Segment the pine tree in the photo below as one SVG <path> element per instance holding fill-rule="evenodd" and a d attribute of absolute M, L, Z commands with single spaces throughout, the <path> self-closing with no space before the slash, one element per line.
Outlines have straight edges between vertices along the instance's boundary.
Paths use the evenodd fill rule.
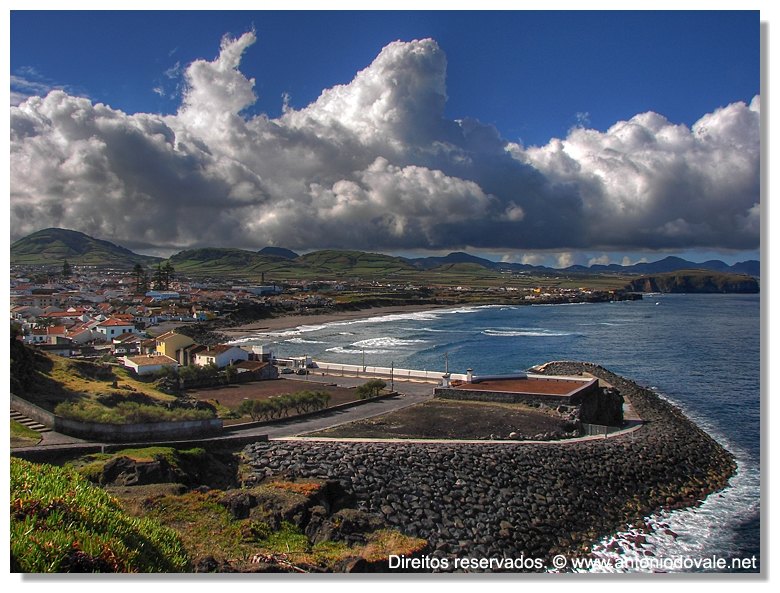
<path fill-rule="evenodd" d="M 169 290 L 175 274 L 175 270 L 169 260 L 164 267 L 163 270 L 165 277 L 165 289 Z"/>
<path fill-rule="evenodd" d="M 148 289 L 148 277 L 143 267 L 138 263 L 136 263 L 133 269 L 133 276 L 135 280 L 135 294 L 145 294 Z"/>
<path fill-rule="evenodd" d="M 165 290 L 165 275 L 161 263 L 159 263 L 153 277 L 154 287 L 155 290 Z"/>
<path fill-rule="evenodd" d="M 68 279 L 66 278 L 70 278 L 73 274 L 72 269 L 70 265 L 67 260 L 64 260 L 63 266 L 62 269 L 62 277 Z"/>

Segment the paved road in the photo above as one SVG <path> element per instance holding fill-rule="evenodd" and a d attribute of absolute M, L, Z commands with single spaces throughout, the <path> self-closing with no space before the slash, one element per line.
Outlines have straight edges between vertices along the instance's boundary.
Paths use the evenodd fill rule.
<path fill-rule="evenodd" d="M 324 415 L 302 420 L 292 419 L 288 422 L 261 427 L 257 429 L 257 434 L 266 434 L 270 439 L 294 436 L 321 430 L 347 423 L 368 418 L 404 408 L 431 399 L 432 395 L 411 394 L 413 395 L 401 395 L 360 405 L 352 408 L 334 411 Z"/>
<path fill-rule="evenodd" d="M 434 384 L 427 383 L 394 381 L 394 387 L 400 395 L 335 411 L 305 419 L 292 418 L 285 422 L 241 431 L 241 434 L 266 434 L 271 439 L 300 435 L 383 414 L 423 402 L 432 398 Z M 365 378 L 327 376 L 310 374 L 307 378 L 295 376 L 283 376 L 286 380 L 297 381 L 304 383 L 319 383 L 336 384 L 341 387 L 354 387 L 365 383 Z"/>
<path fill-rule="evenodd" d="M 347 423 L 383 414 L 432 399 L 433 384 L 427 383 L 394 381 L 394 388 L 400 395 L 359 405 L 352 408 L 338 410 L 304 419 L 291 418 L 286 421 L 275 424 L 228 432 L 232 436 L 255 436 L 268 435 L 269 439 L 288 437 L 321 430 Z M 306 378 L 295 376 L 282 376 L 287 380 L 294 380 L 303 383 L 327 383 L 347 387 L 353 387 L 365 383 L 365 378 L 323 376 L 319 375 L 311 375 Z M 72 444 L 85 444 L 91 442 L 54 432 L 46 432 L 39 446 L 66 446 Z"/>

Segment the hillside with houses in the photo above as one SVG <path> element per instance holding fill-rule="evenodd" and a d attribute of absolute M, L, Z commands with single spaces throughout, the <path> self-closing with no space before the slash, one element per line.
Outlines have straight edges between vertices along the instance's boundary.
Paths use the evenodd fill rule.
<path fill-rule="evenodd" d="M 11 320 L 18 328 L 19 339 L 41 351 L 65 357 L 98 360 L 115 360 L 140 375 L 154 373 L 166 368 L 213 365 L 221 369 L 231 365 L 239 372 L 258 371 L 261 353 L 227 344 L 201 343 L 181 332 L 201 322 L 225 317 L 248 307 L 257 314 L 282 308 L 294 312 L 313 304 L 312 299 L 299 299 L 293 296 L 271 300 L 270 296 L 281 293 L 278 287 L 238 286 L 217 288 L 202 284 L 195 285 L 184 281 L 169 283 L 167 289 L 139 291 L 134 275 L 126 271 L 82 269 L 77 272 L 70 269 L 67 277 L 63 274 L 34 279 L 17 272 L 11 279 Z"/>

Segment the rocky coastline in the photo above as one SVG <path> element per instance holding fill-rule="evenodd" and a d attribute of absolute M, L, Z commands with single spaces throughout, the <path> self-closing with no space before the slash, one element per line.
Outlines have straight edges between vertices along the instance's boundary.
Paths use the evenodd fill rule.
<path fill-rule="evenodd" d="M 631 526 L 643 525 L 646 517 L 658 511 L 696 506 L 710 494 L 725 488 L 736 469 L 734 457 L 675 407 L 650 390 L 591 363 L 554 362 L 543 369 L 550 374 L 589 373 L 607 381 L 627 397 L 646 424 L 636 432 L 612 438 L 569 443 L 531 444 L 449 444 L 274 441 L 249 445 L 243 452 L 257 482 L 272 476 L 335 479 L 356 498 L 358 509 L 379 515 L 386 524 L 406 534 L 429 540 L 426 558 L 536 558 L 548 567 L 554 555 L 588 556 L 595 541 Z"/>

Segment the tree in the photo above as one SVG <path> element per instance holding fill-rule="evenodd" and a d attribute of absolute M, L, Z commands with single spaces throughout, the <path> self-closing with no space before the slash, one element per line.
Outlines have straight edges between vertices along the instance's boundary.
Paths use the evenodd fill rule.
<path fill-rule="evenodd" d="M 144 294 L 147 292 L 149 283 L 148 277 L 144 269 L 140 263 L 136 263 L 133 269 L 133 275 L 135 282 L 135 294 Z"/>
<path fill-rule="evenodd" d="M 67 279 L 68 278 L 72 277 L 73 274 L 72 269 L 70 265 L 67 260 L 64 260 L 64 261 L 62 269 L 62 277 Z"/>
<path fill-rule="evenodd" d="M 170 286 L 173 281 L 175 274 L 175 270 L 170 261 L 167 261 L 163 269 L 165 277 L 165 289 L 168 290 Z"/>
<path fill-rule="evenodd" d="M 175 274 L 175 270 L 169 260 L 164 267 L 161 262 L 158 265 L 153 277 L 155 290 L 169 290 L 170 286 Z"/>
<path fill-rule="evenodd" d="M 153 285 L 155 290 L 164 290 L 164 274 L 161 263 L 158 263 L 157 268 L 153 276 Z"/>
<path fill-rule="evenodd" d="M 378 396 L 382 390 L 386 387 L 386 382 L 380 379 L 371 379 L 363 385 L 356 387 L 356 393 L 360 399 L 364 399 Z"/>

